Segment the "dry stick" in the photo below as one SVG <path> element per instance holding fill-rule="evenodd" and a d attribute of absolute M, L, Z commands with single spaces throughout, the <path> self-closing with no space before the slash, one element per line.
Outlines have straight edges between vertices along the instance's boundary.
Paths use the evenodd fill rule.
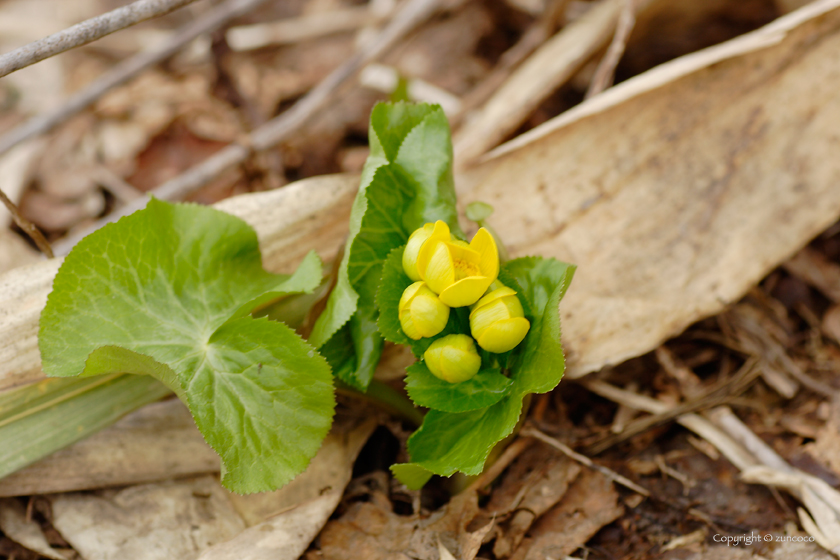
<path fill-rule="evenodd" d="M 588 90 L 585 95 L 586 100 L 601 92 L 612 84 L 615 70 L 624 52 L 627 41 L 635 25 L 636 19 L 636 12 L 635 0 L 626 0 L 621 12 L 613 39 L 606 53 L 597 68 L 590 83 Z"/>
<path fill-rule="evenodd" d="M 690 400 L 660 413 L 655 413 L 651 416 L 637 420 L 628 425 L 621 433 L 609 435 L 590 445 L 586 450 L 590 454 L 596 455 L 632 437 L 661 425 L 675 420 L 685 414 L 699 411 L 717 406 L 727 402 L 746 391 L 762 372 L 757 366 L 757 360 L 752 359 L 747 361 L 735 375 L 705 392 Z"/>
<path fill-rule="evenodd" d="M 179 198 L 205 185 L 225 171 L 244 162 L 253 152 L 268 149 L 282 141 L 328 104 L 336 90 L 350 79 L 367 63 L 381 55 L 406 33 L 435 12 L 441 0 L 409 0 L 369 47 L 355 54 L 325 78 L 289 109 L 252 132 L 243 144 L 231 144 L 179 176 L 153 189 L 149 194 L 161 199 L 168 200 Z M 82 231 L 69 236 L 56 244 L 56 254 L 64 255 L 83 237 L 106 224 L 145 207 L 148 198 L 144 197 L 129 203 Z"/>
<path fill-rule="evenodd" d="M 569 0 L 556 0 L 550 4 L 546 13 L 537 21 L 528 28 L 514 45 L 502 54 L 498 62 L 490 73 L 484 78 L 463 98 L 461 111 L 449 120 L 452 127 L 457 126 L 468 113 L 487 101 L 493 94 L 505 81 L 514 69 L 520 65 L 523 61 L 548 39 L 555 30 L 557 22 L 562 17 Z"/>
<path fill-rule="evenodd" d="M 138 54 L 124 61 L 100 77 L 81 91 L 69 98 L 64 105 L 51 112 L 33 118 L 0 138 L 0 156 L 18 144 L 30 138 L 46 132 L 96 101 L 106 92 L 130 79 L 142 71 L 177 53 L 182 47 L 199 36 L 219 27 L 229 20 L 244 14 L 267 0 L 226 0 L 201 17 L 186 26 L 157 49 Z"/>
<path fill-rule="evenodd" d="M 1 189 L 0 192 L 0 198 L 11 214 L 16 224 L 25 232 L 30 236 L 42 252 L 51 259 L 55 256 L 49 243 L 37 227 L 31 222 L 22 216 L 16 206 L 6 195 Z"/>
<path fill-rule="evenodd" d="M 688 413 L 677 417 L 677 422 L 711 443 L 732 463 L 741 470 L 758 465 L 759 461 L 741 445 L 705 418 L 693 413 Z M 630 406 L 654 414 L 664 414 L 670 410 L 671 406 L 653 398 L 623 390 L 600 380 L 592 380 L 581 383 L 589 390 L 614 402 Z"/>
<path fill-rule="evenodd" d="M 570 458 L 592 469 L 596 470 L 611 480 L 628 488 L 646 497 L 650 497 L 650 492 L 646 489 L 640 486 L 612 470 L 597 464 L 587 457 L 576 452 L 561 442 L 532 427 L 527 427 L 519 434 L 524 437 L 532 437 L 541 441 L 557 449 Z"/>
<path fill-rule="evenodd" d="M 28 44 L 4 55 L 0 56 L 0 78 L 28 66 L 71 49 L 88 44 L 112 33 L 150 19 L 165 15 L 197 0 L 139 0 L 131 4 L 77 24 L 45 38 Z"/>
<path fill-rule="evenodd" d="M 580 18 L 565 27 L 542 44 L 515 69 L 485 104 L 467 121 L 453 138 L 456 166 L 461 169 L 469 166 L 522 124 L 541 102 L 571 78 L 577 70 L 609 41 L 620 15 L 623 0 L 605 0 L 596 4 Z"/>

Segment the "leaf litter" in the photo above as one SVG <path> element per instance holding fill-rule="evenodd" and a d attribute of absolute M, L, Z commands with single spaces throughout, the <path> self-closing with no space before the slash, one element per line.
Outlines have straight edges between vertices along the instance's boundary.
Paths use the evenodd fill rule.
<path fill-rule="evenodd" d="M 738 550 L 714 544 L 716 533 L 742 534 L 755 530 L 781 535 L 803 535 L 797 502 L 785 494 L 745 484 L 725 456 L 716 458 L 665 419 L 604 450 L 594 459 L 653 490 L 651 500 L 614 487 L 607 479 L 538 444 L 523 452 L 491 487 L 446 498 L 451 489 L 441 480 L 419 496 L 389 484 L 356 501 L 326 492 L 339 508 L 307 554 L 311 558 L 344 554 L 354 542 L 374 554 L 436 558 L 498 557 L 531 558 L 574 556 L 649 558 L 661 552 L 667 557 L 722 558 L 822 558 L 813 544 L 780 543 Z M 698 322 L 696 313 L 680 327 L 666 321 L 651 349 L 670 336 L 666 349 L 700 383 L 687 382 L 653 354 L 630 359 L 597 360 L 598 378 L 673 406 L 697 398 L 687 387 L 700 391 L 732 376 L 747 359 L 755 358 L 762 377 L 726 397 L 738 418 L 791 465 L 835 487 L 840 480 L 836 455 L 837 404 L 824 393 L 836 389 L 840 363 L 836 266 L 840 253 L 839 229 L 820 217 L 820 229 L 829 229 L 781 268 L 772 268 L 787 256 L 763 254 L 760 269 L 746 282 L 758 288 L 729 313 Z M 50 157 L 39 154 L 39 172 L 23 171 L 22 207 L 55 238 L 120 203 L 116 188 L 95 171 L 103 163 L 121 180 L 137 186 L 159 182 L 155 167 L 166 167 L 166 147 L 180 148 L 196 139 L 226 142 L 244 129 L 241 123 L 265 118 L 320 80 L 357 38 L 351 33 L 297 44 L 276 49 L 285 60 L 296 61 L 311 51 L 318 62 L 335 56 L 331 64 L 300 66 L 311 74 L 295 82 L 282 73 L 288 65 L 266 63 L 273 51 L 229 55 L 218 45 L 196 59 L 177 59 L 154 79 L 135 81 L 136 94 L 117 111 L 103 102 L 92 112 L 93 120 L 69 123 L 55 133 L 77 129 L 75 140 L 51 148 Z M 450 18 L 478 23 L 447 28 L 447 18 L 430 21 L 406 47 L 384 62 L 461 96 L 488 73 L 513 38 L 543 13 L 524 13 L 516 2 L 451 7 Z M 621 79 L 648 69 L 654 56 L 672 58 L 749 31 L 796 7 L 790 1 L 733 4 L 719 1 L 697 10 L 679 2 L 665 9 L 656 1 L 642 11 L 617 74 Z M 233 193 L 343 169 L 358 171 L 344 155 L 361 145 L 368 111 L 360 108 L 378 98 L 367 93 L 344 108 L 333 108 L 321 120 L 330 122 L 266 158 L 219 179 L 217 187 L 198 194 L 208 203 Z M 582 450 L 608 435 L 619 407 L 579 385 L 564 381 L 558 390 L 532 405 L 531 416 L 543 430 Z M 586 89 L 587 64 L 558 84 L 512 127 L 527 129 L 573 105 Z M 375 436 L 361 455 L 355 474 L 358 481 L 379 472 L 399 454 L 392 439 Z M 690 29 L 705 18 L 705 35 L 662 47 L 647 30 L 658 20 Z M 210 54 L 225 62 L 243 98 L 219 96 L 222 81 L 205 78 L 217 61 Z M 300 528 L 320 527 L 336 506 L 312 497 Z M 76 82 L 102 68 L 92 47 L 74 53 Z M 49 541 L 57 526 L 64 527 L 69 541 L 82 530 L 66 528 L 63 511 L 51 518 L 45 512 L 33 514 Z M 328 239 L 313 237 L 333 255 L 347 226 L 326 212 L 337 224 L 323 224 Z M 147 93 L 169 88 L 184 99 L 162 107 L 147 102 Z M 8 533 L 0 543 L 0 553 L 24 559 L 26 552 L 7 542 Z M 295 527 L 294 509 L 279 512 L 280 528 Z M 565 18 L 588 11 L 587 3 L 570 2 Z M 819 32 L 833 38 L 831 16 L 819 18 Z M 498 224 L 505 238 L 516 239 L 517 224 Z M 75 549 L 87 559 L 102 551 L 102 541 L 87 554 L 81 543 Z M 580 232 L 550 240 L 550 244 L 569 245 Z M 573 321 L 566 321 L 564 336 L 581 336 Z M 181 506 L 208 499 L 184 494 Z M 90 14 L 107 10 L 106 3 L 90 3 Z M 288 10 L 325 10 L 295 2 Z M 162 484 L 162 488 L 191 487 L 188 481 Z M 442 51 L 451 70 L 439 72 Z M 747 130 L 749 137 L 760 137 L 761 127 Z M 533 150 L 559 148 L 544 141 Z M 708 175 L 726 180 L 726 169 Z M 613 122 L 603 128 L 619 138 Z M 590 343 L 580 337 L 577 353 Z M 184 79 L 203 85 L 187 89 Z M 200 148 L 196 161 L 211 153 Z M 597 339 L 602 333 L 596 330 L 585 335 Z M 527 245 L 539 236 L 521 237 Z M 562 227 L 547 217 L 542 223 Z M 692 177 L 691 167 L 679 171 Z M 623 356 L 613 348 L 608 355 Z"/>

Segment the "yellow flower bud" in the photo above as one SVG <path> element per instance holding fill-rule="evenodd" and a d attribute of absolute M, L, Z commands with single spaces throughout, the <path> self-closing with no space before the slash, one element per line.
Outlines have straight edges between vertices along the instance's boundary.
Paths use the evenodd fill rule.
<path fill-rule="evenodd" d="M 481 348 L 490 352 L 501 353 L 511 350 L 519 344 L 525 337 L 530 327 L 529 321 L 524 318 L 524 311 L 515 291 L 507 287 L 502 287 L 492 291 L 479 300 L 470 314 L 470 324 L 471 332 Z"/>
<path fill-rule="evenodd" d="M 473 340 L 470 336 L 462 334 L 452 334 L 438 339 L 431 344 L 424 354 L 426 365 L 435 376 L 450 383 L 458 383 L 472 378 L 479 371 L 481 364 L 481 359 L 477 352 Z"/>
<path fill-rule="evenodd" d="M 450 308 L 441 302 L 436 294 L 432 291 L 421 281 L 411 285 L 403 292 L 399 304 L 399 320 L 405 334 L 414 340 L 437 335 L 445 328 L 449 317 Z"/>
<path fill-rule="evenodd" d="M 415 282 L 420 280 L 420 276 L 417 270 L 417 257 L 421 247 L 432 235 L 436 225 L 432 223 L 426 223 L 423 227 L 419 228 L 412 233 L 409 238 L 403 254 L 402 261 L 403 269 L 410 279 Z"/>
<path fill-rule="evenodd" d="M 499 269 L 498 249 L 492 236 L 485 228 L 480 228 L 470 243 L 450 239 L 448 226 L 442 221 L 438 221 L 432 234 L 420 248 L 417 258 L 417 270 L 420 276 L 433 291 L 438 294 L 443 302 L 451 307 L 460 307 L 470 305 L 478 301 L 498 275 Z"/>

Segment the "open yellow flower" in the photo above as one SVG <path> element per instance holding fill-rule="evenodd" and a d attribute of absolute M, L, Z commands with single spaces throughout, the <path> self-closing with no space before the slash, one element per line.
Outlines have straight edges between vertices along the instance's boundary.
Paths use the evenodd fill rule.
<path fill-rule="evenodd" d="M 441 302 L 437 295 L 428 288 L 421 280 L 412 284 L 403 292 L 399 304 L 399 320 L 405 334 L 414 340 L 438 335 L 445 327 L 449 318 L 450 308 Z"/>
<path fill-rule="evenodd" d="M 425 352 L 424 357 L 427 366 L 434 376 L 450 383 L 458 383 L 472 378 L 479 371 L 481 364 L 481 359 L 477 352 L 473 340 L 470 336 L 462 334 L 452 334 L 441 338 L 433 342 Z"/>
<path fill-rule="evenodd" d="M 421 279 L 439 296 L 442 302 L 451 307 L 460 307 L 470 305 L 478 301 L 498 275 L 499 269 L 499 259 L 497 246 L 491 234 L 484 228 L 480 228 L 469 244 L 459 240 L 451 239 L 449 228 L 443 221 L 437 221 L 429 238 L 422 244 L 417 257 L 417 270 Z"/>
<path fill-rule="evenodd" d="M 511 350 L 519 344 L 525 337 L 530 327 L 529 321 L 524 318 L 524 311 L 515 291 L 507 287 L 502 287 L 492 291 L 477 302 L 470 315 L 470 326 L 472 334 L 481 348 L 490 352 L 501 353 Z"/>

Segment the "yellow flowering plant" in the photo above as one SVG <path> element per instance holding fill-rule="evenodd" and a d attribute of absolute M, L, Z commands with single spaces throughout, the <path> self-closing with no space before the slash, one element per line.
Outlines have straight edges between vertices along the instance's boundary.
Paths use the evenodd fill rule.
<path fill-rule="evenodd" d="M 480 227 L 469 243 L 452 234 L 443 221 L 425 223 L 410 234 L 406 245 L 392 250 L 384 265 L 377 296 L 379 330 L 387 341 L 410 346 L 418 361 L 407 369 L 406 386 L 409 397 L 418 405 L 429 409 L 419 430 L 408 441 L 412 463 L 393 465 L 394 474 L 410 488 L 421 488 L 432 474 L 448 476 L 458 471 L 470 474 L 480 474 L 490 449 L 513 430 L 521 414 L 524 396 L 553 389 L 562 377 L 563 361 L 557 308 L 575 268 L 557 260 L 529 257 L 501 263 L 496 238 L 486 227 Z M 421 324 L 427 329 L 423 336 L 418 329 Z"/>
<path fill-rule="evenodd" d="M 370 152 L 350 215 L 348 240 L 335 272 L 325 279 L 318 255 L 308 254 L 293 275 L 276 275 L 263 271 L 256 232 L 239 219 L 200 205 L 151 201 L 147 207 L 83 239 L 64 260 L 40 320 L 39 345 L 44 370 L 49 376 L 54 398 L 67 391 L 84 393 L 113 376 L 108 395 L 130 397 L 107 402 L 112 419 L 172 391 L 189 406 L 197 425 L 224 462 L 223 484 L 239 493 L 276 490 L 304 470 L 330 429 L 336 403 L 335 391 L 362 394 L 419 427 L 408 440 L 410 462 L 393 466 L 394 475 L 411 488 L 420 488 L 432 475 L 479 474 L 491 449 L 515 430 L 528 394 L 550 391 L 560 382 L 564 368 L 558 309 L 575 267 L 547 257 L 508 258 L 501 240 L 488 221 L 493 208 L 480 202 L 466 206 L 466 214 L 475 224 L 468 237 L 460 227 L 454 187 L 451 137 L 446 117 L 438 105 L 396 103 L 375 106 L 369 127 Z M 0 434 L 15 442 L 13 458 L 0 456 L 0 474 L 6 474 L 78 438 L 77 430 L 59 426 L 50 445 L 35 447 L 25 425 L 16 421 L 0 427 Z M 417 361 L 406 370 L 405 394 L 373 377 L 386 342 L 409 346 Z M 306 340 L 298 327 L 316 312 L 314 303 L 327 296 Z M 138 241 L 131 251 L 125 250 L 126 239 Z"/>

